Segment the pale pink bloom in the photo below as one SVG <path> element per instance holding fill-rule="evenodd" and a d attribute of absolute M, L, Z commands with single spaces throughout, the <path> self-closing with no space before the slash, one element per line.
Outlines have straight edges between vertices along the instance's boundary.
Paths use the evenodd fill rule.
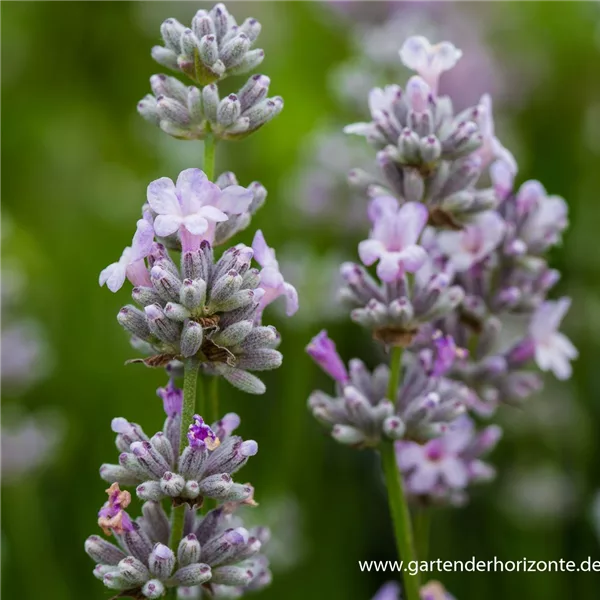
<path fill-rule="evenodd" d="M 286 313 L 289 317 L 296 313 L 299 307 L 298 300 L 298 295 L 295 287 L 285 281 L 280 271 L 278 262 L 276 259 L 275 251 L 267 245 L 262 231 L 258 230 L 255 235 L 252 245 L 254 253 L 254 258 L 262 268 L 260 275 L 260 283 L 258 289 L 262 289 L 264 293 L 259 302 L 258 319 L 265 307 L 281 296 L 285 296 L 286 300 Z"/>
<path fill-rule="evenodd" d="M 436 94 L 440 76 L 444 72 L 449 70 L 454 67 L 462 55 L 462 51 L 458 49 L 450 42 L 442 42 L 432 45 L 427 38 L 420 36 L 411 36 L 404 43 L 399 52 L 402 62 L 409 68 L 417 72 L 427 83 L 431 88 L 433 94 Z"/>
<path fill-rule="evenodd" d="M 154 235 L 154 230 L 151 224 L 145 219 L 140 219 L 137 223 L 137 228 L 133 238 L 132 245 L 125 248 L 119 260 L 105 268 L 100 274 L 99 279 L 99 283 L 101 286 L 105 284 L 111 292 L 117 292 L 122 286 L 127 277 L 134 286 L 150 286 L 151 284 L 149 275 L 145 265 L 144 259 L 149 255 L 153 241 Z"/>
<path fill-rule="evenodd" d="M 578 351 L 567 337 L 558 331 L 560 324 L 571 304 L 571 300 L 565 297 L 557 301 L 547 301 L 540 305 L 534 314 L 529 327 L 529 334 L 535 346 L 535 360 L 541 370 L 546 371 L 552 371 L 557 378 L 563 380 L 570 378 L 572 371 L 570 361 L 578 357 Z"/>
<path fill-rule="evenodd" d="M 423 204 L 412 202 L 406 203 L 399 207 L 397 201 L 391 197 L 380 197 L 373 200 L 369 208 L 369 215 L 374 224 L 369 239 L 361 242 L 358 249 L 360 258 L 365 265 L 369 266 L 378 261 L 377 273 L 382 281 L 389 282 L 402 278 L 406 272 L 414 273 L 422 267 L 427 259 L 427 253 L 417 242 L 428 219 L 428 211 Z"/>
<path fill-rule="evenodd" d="M 485 258 L 499 245 L 504 236 L 506 228 L 504 220 L 495 211 L 487 211 L 476 216 L 470 224 L 465 226 L 462 231 L 441 231 L 436 238 L 439 249 L 449 258 L 450 265 L 458 272 L 465 271 Z"/>
<path fill-rule="evenodd" d="M 511 152 L 503 146 L 495 135 L 495 131 L 492 107 L 492 101 L 489 94 L 484 94 L 481 98 L 477 108 L 478 114 L 476 119 L 482 139 L 482 146 L 473 154 L 481 158 L 482 169 L 491 164 L 494 160 L 498 160 L 502 161 L 513 175 L 517 174 L 518 167 L 515 159 Z"/>
<path fill-rule="evenodd" d="M 502 201 L 510 194 L 513 188 L 515 174 L 513 171 L 511 165 L 500 159 L 492 163 L 489 170 L 492 184 L 498 198 Z"/>
<path fill-rule="evenodd" d="M 204 172 L 199 169 L 188 169 L 181 172 L 175 185 L 171 179 L 164 177 L 150 183 L 147 192 L 148 203 L 157 216 L 154 220 L 154 231 L 158 237 L 167 237 L 179 231 L 183 251 L 198 249 L 201 239 L 211 239 L 214 234 L 214 224 L 228 220 L 228 215 L 241 214 L 247 210 L 252 199 L 252 192 L 240 186 L 230 186 L 222 190 L 215 184 L 209 181 Z"/>

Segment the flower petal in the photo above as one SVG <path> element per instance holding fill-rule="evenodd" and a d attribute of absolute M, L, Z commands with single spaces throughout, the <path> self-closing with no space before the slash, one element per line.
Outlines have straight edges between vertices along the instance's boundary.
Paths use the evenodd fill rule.
<path fill-rule="evenodd" d="M 427 208 L 423 204 L 416 202 L 408 202 L 403 205 L 398 212 L 396 219 L 398 228 L 397 237 L 399 238 L 402 248 L 413 245 L 416 243 L 429 217 Z"/>
<path fill-rule="evenodd" d="M 125 265 L 117 262 L 108 266 L 100 273 L 99 282 L 101 286 L 105 284 L 110 291 L 117 292 L 124 284 L 126 276 L 126 269 Z"/>
<path fill-rule="evenodd" d="M 298 295 L 296 288 L 289 283 L 285 282 L 284 285 L 284 291 L 286 299 L 286 312 L 287 316 L 291 316 L 297 312 L 299 308 L 299 304 Z"/>
<path fill-rule="evenodd" d="M 253 193 L 249 190 L 241 186 L 233 185 L 222 190 L 221 196 L 217 204 L 218 208 L 229 214 L 241 214 L 247 211 L 253 199 Z"/>
<path fill-rule="evenodd" d="M 181 214 L 181 208 L 175 192 L 175 187 L 171 179 L 164 177 L 149 183 L 147 190 L 147 200 L 152 210 L 158 214 Z"/>
<path fill-rule="evenodd" d="M 406 39 L 399 52 L 400 58 L 403 64 L 410 69 L 419 72 L 423 69 L 427 68 L 429 59 L 429 55 L 431 51 L 431 45 L 428 39 L 423 36 L 412 36 Z"/>
<path fill-rule="evenodd" d="M 362 262 L 367 266 L 374 264 L 386 251 L 384 246 L 380 241 L 373 239 L 361 241 L 358 248 L 359 256 Z"/>
<path fill-rule="evenodd" d="M 252 248 L 254 252 L 254 258 L 260 265 L 264 267 L 271 263 L 276 263 L 275 253 L 267 244 L 263 234 L 261 230 L 257 230 L 252 243 Z"/>
<path fill-rule="evenodd" d="M 203 217 L 209 221 L 216 222 L 223 222 L 228 220 L 228 217 L 223 211 L 216 207 L 211 205 L 207 205 L 201 207 L 197 214 L 201 215 Z"/>
<path fill-rule="evenodd" d="M 154 230 L 157 236 L 162 237 L 166 237 L 176 232 L 181 224 L 182 220 L 182 217 L 178 215 L 168 214 L 160 214 L 155 218 L 154 225 Z"/>
<path fill-rule="evenodd" d="M 183 220 L 183 224 L 186 230 L 193 235 L 202 235 L 208 230 L 209 224 L 207 220 L 201 213 L 196 213 L 191 215 L 186 216 Z"/>

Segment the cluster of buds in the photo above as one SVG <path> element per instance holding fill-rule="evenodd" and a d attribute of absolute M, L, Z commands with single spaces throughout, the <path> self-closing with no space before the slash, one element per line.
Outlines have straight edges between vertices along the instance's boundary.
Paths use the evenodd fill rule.
<path fill-rule="evenodd" d="M 105 530 L 114 534 L 116 545 L 94 534 L 85 541 L 85 551 L 97 563 L 93 573 L 107 588 L 120 592 L 119 597 L 145 598 L 152 599 L 163 598 L 168 589 L 177 588 L 177 598 L 199 599 L 207 594 L 214 598 L 240 597 L 244 592 L 260 589 L 269 583 L 271 579 L 267 558 L 259 552 L 269 538 L 269 531 L 261 526 L 247 530 L 238 516 L 232 515 L 230 507 L 221 506 L 198 518 L 191 509 L 186 509 L 184 535 L 174 552 L 168 545 L 172 526 L 160 502 L 148 501 L 142 507 L 143 516 L 132 522 L 125 511 L 130 499 L 127 492 L 120 491 L 116 483 L 108 489 L 109 500 L 100 512 L 99 522 Z M 107 514 L 115 515 L 108 519 Z"/>
<path fill-rule="evenodd" d="M 135 485 L 138 498 L 157 502 L 169 496 L 175 504 L 187 502 L 191 505 L 202 505 L 204 498 L 209 498 L 224 502 L 252 503 L 253 487 L 234 482 L 231 476 L 246 464 L 249 458 L 258 452 L 257 442 L 251 440 L 245 441 L 231 433 L 239 426 L 240 418 L 234 413 L 229 413 L 211 426 L 206 425 L 200 415 L 195 415 L 187 433 L 188 443 L 180 454 L 181 412 L 168 413 L 163 430 L 148 438 L 141 427 L 122 418 L 112 419 L 112 430 L 117 433 L 116 446 L 121 451 L 118 464 L 103 464 L 99 473 L 105 481 L 123 486 Z M 170 382 L 168 386 L 158 390 L 167 408 L 182 402 L 182 392 Z"/>
<path fill-rule="evenodd" d="M 169 135 L 181 139 L 204 139 L 208 136 L 225 140 L 243 139 L 279 114 L 283 108 L 282 97 L 267 98 L 270 80 L 266 75 L 252 75 L 237 94 L 229 94 L 221 100 L 216 82 L 229 76 L 246 73 L 259 65 L 265 56 L 263 50 L 251 48 L 262 28 L 255 19 L 247 19 L 240 27 L 223 4 L 217 4 L 211 11 L 199 10 L 193 19 L 191 28 L 186 28 L 175 19 L 167 19 L 160 28 L 165 45 L 154 47 L 152 54 L 156 61 L 162 65 L 185 74 L 203 87 L 187 86 L 175 78 L 161 74 L 153 75 L 150 80 L 152 92 L 139 102 L 138 111 L 145 119 L 158 126 Z"/>
<path fill-rule="evenodd" d="M 194 168 L 183 170 L 175 182 L 166 176 L 150 183 L 131 246 L 126 247 L 119 260 L 100 272 L 99 283 L 116 293 L 129 279 L 135 304 L 122 307 L 116 319 L 130 335 L 133 347 L 149 356 L 128 362 L 141 362 L 150 367 L 165 367 L 170 375 L 169 385 L 158 390 L 167 416 L 162 430 L 149 438 L 139 425 L 121 417 L 112 420 L 119 455 L 118 464 L 103 464 L 99 475 L 110 484 L 107 501 L 98 512 L 98 525 L 116 544 L 93 535 L 84 543 L 87 554 L 98 563 L 93 574 L 120 597 L 156 599 L 172 593 L 178 598 L 235 598 L 268 585 L 271 579 L 267 557 L 260 552 L 270 535 L 265 527 L 246 529 L 238 513 L 241 507 L 255 507 L 253 486 L 235 482 L 232 477 L 258 450 L 257 443 L 232 434 L 241 422 L 237 414 L 229 413 L 209 426 L 195 410 L 197 373 L 223 378 L 247 393 L 264 394 L 265 386 L 251 371 L 274 369 L 281 365 L 280 336 L 273 327 L 261 325 L 264 308 L 283 295 L 290 316 L 298 309 L 297 290 L 283 279 L 274 250 L 269 247 L 261 231 L 256 232 L 251 248 L 240 243 L 215 256 L 215 249 L 250 224 L 251 216 L 262 206 L 268 193 L 258 181 L 242 188 L 233 173 L 227 171 L 213 181 L 215 141 L 243 138 L 274 117 L 284 107 L 281 98 L 267 98 L 269 77 L 253 75 L 239 93 L 220 100 L 216 82 L 230 75 L 246 73 L 262 62 L 263 50 L 250 48 L 260 32 L 260 23 L 249 18 L 240 27 L 221 3 L 209 11 L 198 11 L 189 30 L 172 18 L 164 22 L 160 30 L 166 46 L 153 48 L 152 55 L 161 64 L 187 75 L 203 88 L 188 87 L 173 77 L 154 75 L 150 80 L 153 92 L 138 104 L 139 113 L 176 138 L 205 140 L 205 172 Z M 143 504 L 141 517 L 135 520 L 126 512 L 132 497 L 126 486 L 133 486 Z M 183 369 L 185 394 L 173 382 Z M 217 507 L 200 516 L 198 510 L 205 509 L 205 498 Z M 169 499 L 172 513 L 168 517 L 162 503 Z"/>
<path fill-rule="evenodd" d="M 336 441 L 358 447 L 376 447 L 387 440 L 395 440 L 398 462 L 408 491 L 419 503 L 461 503 L 468 484 L 492 478 L 494 470 L 479 459 L 496 444 L 501 432 L 494 425 L 478 432 L 465 412 L 490 417 L 499 403 L 520 401 L 541 387 L 540 376 L 529 368 L 533 358 L 542 371 L 552 371 L 559 379 L 569 378 L 576 349 L 558 328 L 571 302 L 566 298 L 556 301 L 545 300 L 559 273 L 549 268 L 543 254 L 559 240 L 567 222 L 567 205 L 561 197 L 549 196 L 539 182 L 528 181 L 513 193 L 517 162 L 495 136 L 490 97 L 484 96 L 477 106 L 453 116 L 451 99 L 437 94 L 439 76 L 456 64 L 462 53 L 447 41 L 433 46 L 423 37 L 408 38 L 399 52 L 404 64 L 419 74 L 409 80 L 404 91 L 395 86 L 372 90 L 369 99 L 372 121 L 348 126 L 346 132 L 365 136 L 377 152 L 377 162 L 382 179 L 354 170 L 349 179 L 369 198 L 368 217 L 372 224 L 369 238 L 359 244 L 358 253 L 363 264 L 346 263 L 340 268 L 344 284 L 340 296 L 352 309 L 352 319 L 370 330 L 385 349 L 404 348 L 403 378 L 393 395 L 386 387 L 391 375 L 387 365 L 379 365 L 371 374 L 355 359 L 348 370 L 323 331 L 308 346 L 309 355 L 336 381 L 336 398 L 315 391 L 308 404 L 315 417 L 329 427 Z M 511 345 L 502 346 L 501 331 L 519 322 L 524 333 Z M 376 264 L 375 276 L 367 269 Z"/>

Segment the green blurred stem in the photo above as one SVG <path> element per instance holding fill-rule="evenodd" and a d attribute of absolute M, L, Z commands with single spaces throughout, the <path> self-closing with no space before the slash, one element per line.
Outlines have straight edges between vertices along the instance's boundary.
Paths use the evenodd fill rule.
<path fill-rule="evenodd" d="M 404 493 L 402 479 L 397 465 L 394 444 L 390 442 L 383 442 L 380 447 L 380 451 L 388 494 L 388 499 L 399 557 L 406 566 L 411 561 L 417 560 L 413 538 L 411 519 L 407 499 Z M 403 349 L 399 347 L 393 347 L 390 362 L 390 377 L 388 389 L 388 398 L 392 400 L 396 397 L 400 380 Z M 420 600 L 419 575 L 412 575 L 407 571 L 403 571 L 404 593 L 405 600 Z"/>
<path fill-rule="evenodd" d="M 216 141 L 213 135 L 208 135 L 204 141 L 204 171 L 208 179 L 211 181 L 214 179 L 215 171 L 215 155 Z"/>
<path fill-rule="evenodd" d="M 427 508 L 418 508 L 414 515 L 414 526 L 418 560 L 427 560 L 428 555 L 431 518 L 431 511 Z"/>
<path fill-rule="evenodd" d="M 179 454 L 181 454 L 186 447 L 188 426 L 192 423 L 193 417 L 196 412 L 196 406 L 197 386 L 200 362 L 193 357 L 186 360 L 184 364 L 183 403 L 181 420 L 180 435 Z M 172 508 L 171 519 L 171 533 L 169 542 L 169 546 L 176 555 L 179 543 L 183 537 L 185 510 L 186 505 L 184 502 L 182 505 Z M 202 415 L 204 410 L 203 401 L 203 397 L 200 401 L 199 411 Z"/>
<path fill-rule="evenodd" d="M 209 388 L 209 396 L 211 408 L 211 421 L 214 422 L 218 421 L 220 417 L 219 408 L 219 377 L 214 376 L 210 379 Z"/>

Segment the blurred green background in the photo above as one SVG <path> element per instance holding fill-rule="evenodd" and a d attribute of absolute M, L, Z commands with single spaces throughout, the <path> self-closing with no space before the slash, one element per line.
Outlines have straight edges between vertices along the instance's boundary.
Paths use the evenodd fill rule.
<path fill-rule="evenodd" d="M 92 575 L 93 564 L 83 551 L 84 538 L 96 531 L 96 512 L 106 498 L 97 467 L 116 458 L 109 419 L 122 415 L 156 432 L 164 417 L 154 389 L 165 382 L 164 373 L 122 363 L 135 355 L 114 316 L 128 298 L 125 288 L 115 295 L 97 286 L 97 275 L 129 242 L 149 181 L 201 164 L 202 144 L 172 140 L 136 115 L 136 102 L 149 91 L 148 77 L 161 69 L 149 58 L 162 20 L 172 15 L 187 23 L 202 2 L 3 2 L 2 7 L 2 209 L 11 231 L 2 241 L 4 262 L 17 261 L 28 282 L 17 312 L 36 319 L 44 330 L 53 366 L 50 375 L 21 394 L 5 386 L 2 399 L 5 416 L 17 406 L 25 413 L 55 408 L 64 420 L 64 435 L 48 463 L 21 478 L 2 478 L 2 589 L 7 599 L 103 599 L 111 595 Z M 264 24 L 260 42 L 267 56 L 260 70 L 272 78 L 271 92 L 285 97 L 285 110 L 276 120 L 244 142 L 217 148 L 217 170 L 234 170 L 244 186 L 256 178 L 270 190 L 267 203 L 238 241 L 249 243 L 256 227 L 263 230 L 270 244 L 288 256 L 289 278 L 299 288 L 303 305 L 297 319 L 288 321 L 271 312 L 269 318 L 283 334 L 284 367 L 266 377 L 268 393 L 256 399 L 222 386 L 222 407 L 242 415 L 242 435 L 258 440 L 261 449 L 242 474 L 256 486 L 260 515 L 273 524 L 279 555 L 273 585 L 260 595 L 265 599 L 370 599 L 386 575 L 359 573 L 357 560 L 395 558 L 385 498 L 373 455 L 349 450 L 332 442 L 305 409 L 310 390 L 330 385 L 304 353 L 304 346 L 320 328 L 327 325 L 345 359 L 358 355 L 372 364 L 377 357 L 367 335 L 343 318 L 330 323 L 331 306 L 323 306 L 324 258 L 332 254 L 349 261 L 368 227 L 349 232 L 343 225 L 350 198 L 338 198 L 332 220 L 300 218 L 293 174 L 307 154 L 307 134 L 321 123 L 338 123 L 346 112 L 350 121 L 361 115 L 339 102 L 331 87 L 330 72 L 357 52 L 352 36 L 356 28 L 389 13 L 391 2 L 335 7 L 315 2 L 232 2 L 227 4 L 238 20 L 253 15 Z M 565 328 L 582 353 L 569 384 L 548 379 L 545 392 L 522 408 L 503 408 L 497 417 L 506 434 L 491 460 L 499 468 L 496 481 L 475 491 L 468 507 L 435 512 L 430 555 L 444 559 L 571 559 L 600 558 L 600 541 L 591 518 L 593 497 L 600 488 L 600 371 L 597 366 L 600 345 L 600 200 L 600 12 L 598 3 L 443 3 L 460 28 L 454 41 L 461 48 L 460 27 L 475 28 L 503 79 L 502 101 L 496 103 L 497 132 L 520 162 L 519 182 L 539 178 L 549 191 L 567 198 L 572 220 L 563 247 L 555 249 L 551 262 L 564 273 L 556 293 L 572 295 L 575 303 Z M 598 598 L 598 574 L 435 574 L 458 599 L 544 598 Z M 447 21 L 432 3 L 398 5 L 423 20 Z M 480 72 L 466 73 L 477 101 Z M 406 75 L 398 63 L 397 78 Z M 240 87 L 241 78 L 226 84 Z"/>

